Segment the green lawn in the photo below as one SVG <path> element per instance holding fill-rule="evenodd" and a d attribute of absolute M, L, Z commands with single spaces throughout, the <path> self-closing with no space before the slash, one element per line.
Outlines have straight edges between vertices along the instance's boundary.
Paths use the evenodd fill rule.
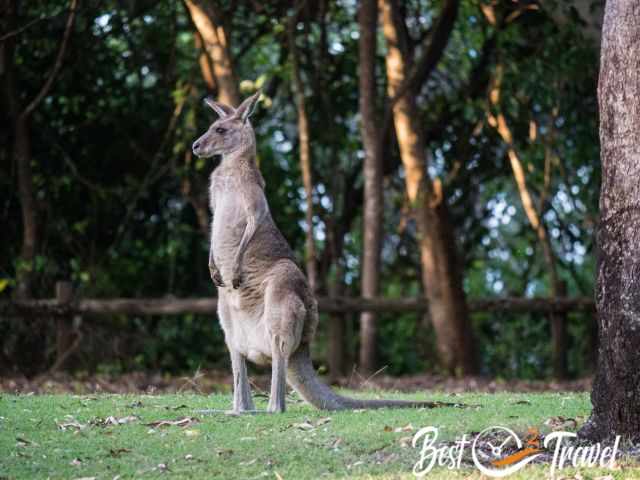
<path fill-rule="evenodd" d="M 219 414 L 203 415 L 197 410 L 229 408 L 230 395 L 58 395 L 26 396 L 0 395 L 0 479 L 79 478 L 207 478 L 240 479 L 262 478 L 287 479 L 348 478 L 377 479 L 414 478 L 411 470 L 420 453 L 409 445 L 411 436 L 422 426 L 437 426 L 443 439 L 452 440 L 464 433 L 477 432 L 491 425 L 506 425 L 520 433 L 534 426 L 548 433 L 549 418 L 561 416 L 581 423 L 590 411 L 588 394 L 568 393 L 521 394 L 501 393 L 497 394 L 430 395 L 429 399 L 475 405 L 465 409 L 445 407 L 428 410 L 388 410 L 345 412 L 321 412 L 294 400 L 289 402 L 289 411 L 282 415 L 259 414 L 236 417 Z M 623 468 L 612 471 L 583 471 L 575 478 L 592 479 L 611 474 L 615 479 L 640 478 L 640 470 L 633 469 L 623 461 Z M 482 478 L 470 465 L 458 472 L 441 469 L 431 472 L 426 478 Z M 549 478 L 547 466 L 529 466 L 511 478 Z M 193 417 L 177 425 L 153 423 L 178 420 Z M 384 394 L 396 398 L 416 398 L 420 395 Z M 264 408 L 267 400 L 257 397 L 257 408 Z M 569 420 L 563 429 L 575 431 L 575 424 Z M 563 471 L 564 478 L 574 478 L 574 472 Z M 358 394 L 375 398 L 380 393 Z"/>

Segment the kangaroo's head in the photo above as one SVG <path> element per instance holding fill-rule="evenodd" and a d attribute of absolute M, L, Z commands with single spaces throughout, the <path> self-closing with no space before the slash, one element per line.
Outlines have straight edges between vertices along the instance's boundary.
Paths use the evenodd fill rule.
<path fill-rule="evenodd" d="M 205 103 L 217 113 L 219 117 L 200 138 L 193 143 L 192 149 L 194 154 L 202 158 L 207 158 L 214 155 L 231 153 L 245 147 L 249 147 L 255 140 L 252 127 L 248 119 L 253 112 L 260 96 L 261 92 L 258 92 L 244 100 L 237 109 L 215 101 L 210 98 L 205 99 Z"/>

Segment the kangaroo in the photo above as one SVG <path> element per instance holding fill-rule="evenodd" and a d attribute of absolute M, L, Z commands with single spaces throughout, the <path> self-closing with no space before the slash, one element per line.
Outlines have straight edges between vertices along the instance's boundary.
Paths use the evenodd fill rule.
<path fill-rule="evenodd" d="M 226 344 L 230 353 L 233 375 L 233 407 L 229 413 L 237 414 L 255 412 L 247 374 L 246 361 L 272 366 L 271 386 L 267 412 L 285 412 L 286 382 L 309 403 L 319 409 L 330 410 L 395 407 L 434 407 L 436 402 L 361 400 L 340 396 L 319 380 L 311 362 L 309 350 L 318 322 L 317 303 L 289 245 L 275 224 L 270 212 L 264 190 L 265 182 L 256 164 L 256 139 L 249 118 L 253 112 L 260 96 L 259 92 L 244 100 L 237 109 L 209 99 L 204 101 L 219 117 L 193 145 L 193 154 L 203 158 L 221 155 L 223 160 L 210 176 L 210 207 L 212 215 L 209 260 L 210 276 L 218 291 L 218 317 L 224 332 Z"/>

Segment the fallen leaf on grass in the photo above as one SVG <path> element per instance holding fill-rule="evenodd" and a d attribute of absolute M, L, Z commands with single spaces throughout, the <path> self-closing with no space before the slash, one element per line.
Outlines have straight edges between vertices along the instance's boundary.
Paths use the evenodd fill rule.
<path fill-rule="evenodd" d="M 395 433 L 408 432 L 415 430 L 412 424 L 410 424 L 404 425 L 406 426 L 395 428 L 394 431 Z"/>
<path fill-rule="evenodd" d="M 318 427 L 326 424 L 332 421 L 330 417 L 325 417 L 319 419 L 314 423 L 308 419 L 301 423 L 295 423 L 289 426 L 302 430 L 307 431 L 313 430 Z"/>
<path fill-rule="evenodd" d="M 249 461 L 240 462 L 239 465 L 242 466 L 249 466 L 257 462 L 257 460 L 259 459 L 255 458 Z"/>
<path fill-rule="evenodd" d="M 110 449 L 110 456 L 114 458 L 118 458 L 121 454 L 131 452 L 131 450 L 126 448 L 120 448 L 118 449 Z"/>
<path fill-rule="evenodd" d="M 144 424 L 146 426 L 154 428 L 158 428 L 170 426 L 177 426 L 185 428 L 190 426 L 196 423 L 200 423 L 198 419 L 193 417 L 184 417 L 174 420 L 164 420 L 156 421 Z"/>
<path fill-rule="evenodd" d="M 77 458 L 74 458 L 70 463 L 70 465 L 77 466 L 81 465 L 82 463 L 81 459 Z"/>
<path fill-rule="evenodd" d="M 560 416 L 555 417 L 551 417 L 543 423 L 548 426 L 555 431 L 560 430 L 575 429 L 577 426 L 577 421 L 572 418 L 567 418 Z"/>
<path fill-rule="evenodd" d="M 79 431 L 87 427 L 87 425 L 86 424 L 82 424 L 76 420 L 75 419 L 71 419 L 71 420 L 67 422 L 61 423 L 56 422 L 57 427 L 62 431 L 71 430 Z"/>
<path fill-rule="evenodd" d="M 131 415 L 129 416 L 121 417 L 109 416 L 105 418 L 96 418 L 90 421 L 90 424 L 94 426 L 104 427 L 114 425 L 121 425 L 130 423 L 139 420 L 139 416 Z"/>
<path fill-rule="evenodd" d="M 186 429 L 184 433 L 187 437 L 195 437 L 200 435 L 200 434 L 199 430 L 190 429 Z"/>
<path fill-rule="evenodd" d="M 22 437 L 16 437 L 17 445 L 17 447 L 37 446 L 39 446 L 38 444 L 32 441 L 26 439 Z"/>
<path fill-rule="evenodd" d="M 315 427 L 312 423 L 307 420 L 305 422 L 299 423 L 294 423 L 292 426 L 295 428 L 306 431 L 313 430 Z"/>
<path fill-rule="evenodd" d="M 274 471 L 274 474 L 277 480 L 284 480 L 282 476 L 276 471 Z"/>
<path fill-rule="evenodd" d="M 342 442 L 342 438 L 337 438 L 331 442 L 328 447 L 330 449 L 337 450 L 340 445 Z"/>
<path fill-rule="evenodd" d="M 383 429 L 386 432 L 392 432 L 393 430 L 393 428 L 387 425 L 385 425 Z"/>
<path fill-rule="evenodd" d="M 74 479 L 75 480 L 96 480 L 96 477 L 82 477 Z"/>
<path fill-rule="evenodd" d="M 187 460 L 193 460 L 194 458 L 195 457 L 191 454 L 188 454 L 184 456 L 184 459 Z"/>
<path fill-rule="evenodd" d="M 411 436 L 404 436 L 406 437 L 401 437 L 398 441 L 400 445 L 401 448 L 407 448 L 411 446 L 412 441 L 413 437 Z"/>
<path fill-rule="evenodd" d="M 231 449 L 218 448 L 217 450 L 216 448 L 216 454 L 219 456 L 227 457 L 233 455 L 234 451 Z"/>

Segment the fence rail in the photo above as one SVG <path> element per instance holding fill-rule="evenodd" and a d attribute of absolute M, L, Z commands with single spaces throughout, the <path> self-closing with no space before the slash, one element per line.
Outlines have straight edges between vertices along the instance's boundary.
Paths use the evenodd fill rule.
<path fill-rule="evenodd" d="M 217 306 L 217 298 L 168 298 L 154 298 L 72 299 L 68 301 L 61 301 L 54 299 L 18 301 L 10 300 L 0 301 L 0 316 L 40 316 L 57 317 L 78 314 L 108 315 L 113 314 L 142 315 L 176 315 L 189 313 L 202 314 L 214 314 Z M 533 298 L 505 297 L 501 298 L 469 299 L 468 304 L 470 312 L 503 312 L 522 313 L 526 312 L 548 314 L 554 313 L 565 314 L 574 311 L 595 312 L 593 299 L 586 297 L 564 298 Z M 424 298 L 372 298 L 368 299 L 357 297 L 318 297 L 319 311 L 327 313 L 354 313 L 366 311 L 402 313 L 411 312 L 425 312 L 429 304 Z"/>
<path fill-rule="evenodd" d="M 79 298 L 75 296 L 70 282 L 57 282 L 56 287 L 56 297 L 51 299 L 25 300 L 0 300 L 0 319 L 10 317 L 53 319 L 56 323 L 57 341 L 57 359 L 52 369 L 60 368 L 78 345 L 79 336 L 74 334 L 70 319 L 78 315 L 152 315 L 215 314 L 218 300 L 214 297 L 204 298 L 117 298 L 109 299 Z M 554 377 L 565 378 L 567 373 L 567 349 L 568 339 L 566 315 L 571 312 L 595 313 L 594 299 L 586 297 L 526 298 L 518 297 L 470 299 L 467 304 L 471 313 L 487 312 L 538 313 L 548 317 L 551 324 Z M 355 313 L 365 311 L 402 313 L 413 312 L 426 312 L 429 303 L 423 298 L 372 298 L 350 297 L 318 297 L 318 307 L 321 312 L 336 314 Z"/>

